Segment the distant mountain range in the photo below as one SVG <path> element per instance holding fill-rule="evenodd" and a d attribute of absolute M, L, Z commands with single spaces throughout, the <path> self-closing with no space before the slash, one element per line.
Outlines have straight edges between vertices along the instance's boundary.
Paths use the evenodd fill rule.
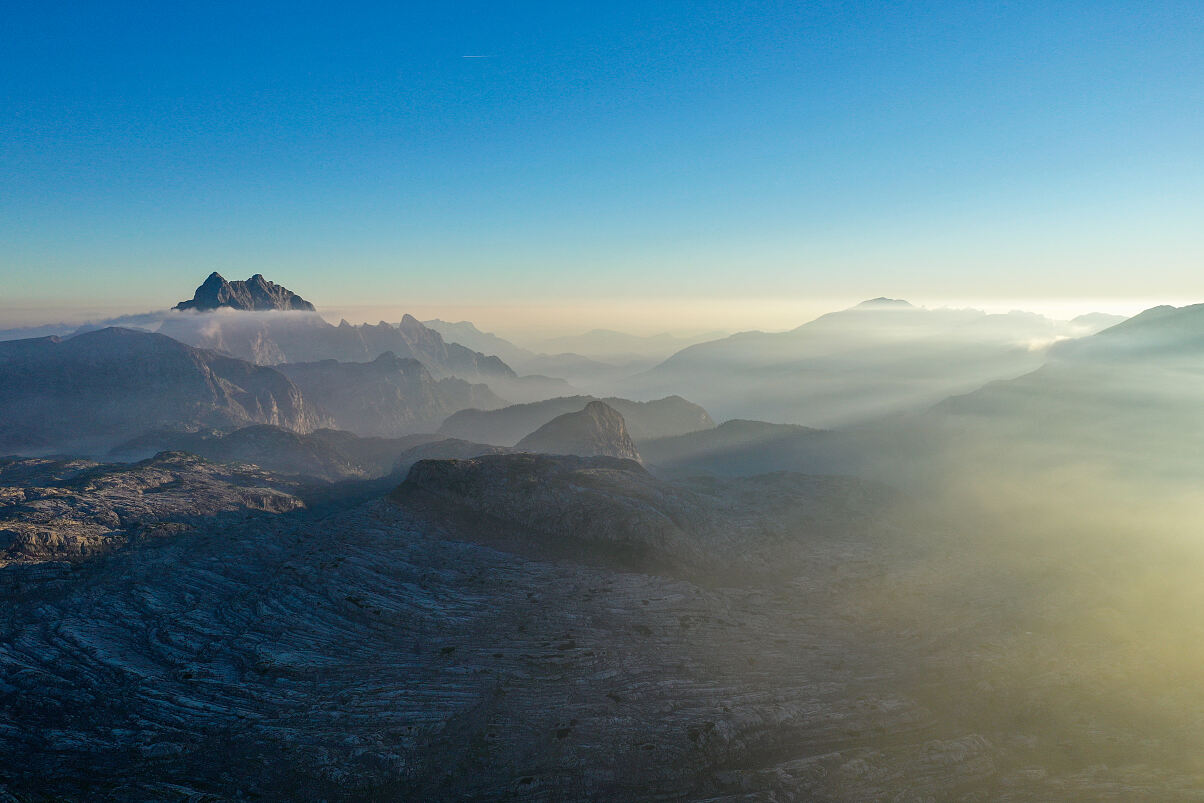
<path fill-rule="evenodd" d="M 540 357 L 536 352 L 521 347 L 493 333 L 483 332 L 469 321 L 449 322 L 438 319 L 422 321 L 424 326 L 438 333 L 449 343 L 456 343 L 479 352 L 496 355 L 512 367 Z"/>
<path fill-rule="evenodd" d="M 641 399 L 669 392 L 679 393 L 699 402 L 719 418 L 738 417 L 823 427 L 848 425 L 899 412 L 920 409 L 953 394 L 969 391 L 993 380 L 1019 376 L 1041 366 L 1048 347 L 1062 339 L 1092 334 L 1114 319 L 1088 318 L 1063 323 L 1030 313 L 991 314 L 971 309 L 924 309 L 895 299 L 874 299 L 849 309 L 825 315 L 786 333 L 748 332 L 686 348 L 647 372 L 617 384 L 617 391 Z"/>
<path fill-rule="evenodd" d="M 453 323 L 435 319 L 423 322 L 426 326 L 437 331 L 450 343 L 454 342 L 485 353 L 498 355 L 511 366 L 522 373 L 560 377 L 583 389 L 605 392 L 616 381 L 648 368 L 685 343 L 663 338 L 653 338 L 652 350 L 655 356 L 635 352 L 610 354 L 605 360 L 577 353 L 561 351 L 542 353 L 521 347 L 495 334 L 482 332 L 471 322 L 464 321 Z M 623 343 L 632 338 L 640 342 L 641 347 L 648 347 L 647 339 L 614 333 Z M 560 344 L 552 342 L 547 344 L 554 349 Z"/>
<path fill-rule="evenodd" d="M 724 336 L 725 332 L 714 332 L 692 336 L 682 336 L 665 333 L 651 336 L 640 336 L 607 329 L 597 329 L 578 335 L 562 336 L 536 341 L 529 347 L 522 347 L 493 333 L 482 332 L 470 321 L 449 322 L 438 319 L 423 321 L 426 326 L 439 332 L 445 339 L 485 353 L 496 354 L 512 365 L 522 365 L 538 359 L 558 358 L 566 360 L 571 357 L 620 367 L 629 363 L 657 362 L 690 345 Z"/>
<path fill-rule="evenodd" d="M 639 444 L 647 466 L 667 476 L 712 475 L 752 475 L 772 471 L 851 474 L 883 480 L 899 487 L 933 489 L 966 482 L 999 492 L 1023 481 L 1054 483 L 1033 493 L 1057 495 L 1057 487 L 1104 487 L 1118 477 L 1130 491 L 1194 488 L 1204 479 L 1204 417 L 1204 304 L 1179 308 L 1159 306 L 1090 336 L 1057 342 L 1047 350 L 1039 367 L 1016 377 L 993 381 L 919 409 L 829 431 L 731 420 L 714 429 Z"/>
<path fill-rule="evenodd" d="M 362 436 L 396 437 L 435 430 L 449 415 L 466 407 L 496 408 L 506 404 L 486 386 L 451 377 L 435 379 L 419 361 L 386 353 L 366 364 L 327 361 L 263 366 L 190 346 L 161 334 L 111 327 L 66 338 L 55 337 L 0 342 L 0 453 L 44 454 L 70 452 L 95 456 L 147 433 L 170 432 L 177 434 L 154 441 L 158 450 L 179 447 L 178 433 L 232 430 L 251 424 L 271 424 L 299 434 L 334 426 Z"/>
<path fill-rule="evenodd" d="M 514 380 L 517 375 L 499 358 L 482 354 L 456 344 L 445 343 L 438 333 L 428 329 L 408 314 L 396 327 L 384 322 L 354 326 L 344 321 L 337 326 L 327 323 L 317 312 L 278 312 L 231 313 L 219 312 L 170 316 L 158 331 L 188 344 L 221 352 L 258 364 L 269 365 L 334 359 L 343 362 L 368 362 L 387 352 L 419 360 L 437 377 L 457 376 L 474 381 L 489 379 Z"/>
<path fill-rule="evenodd" d="M 1155 470 L 1162 479 L 1191 478 L 1192 483 L 1204 479 L 1204 468 L 1199 457 L 1204 445 L 1204 308 L 1204 304 L 1178 308 L 1156 307 L 1090 337 L 1057 345 L 1042 368 L 1015 379 L 991 383 L 971 392 L 945 400 L 928 417 L 963 440 L 976 439 L 983 444 L 1007 444 L 1003 459 L 1017 459 L 1021 454 L 1071 457 L 1083 464 L 1105 465 L 1132 476 Z"/>
<path fill-rule="evenodd" d="M 501 397 L 514 404 L 570 394 L 576 389 L 563 379 L 537 374 L 520 376 L 493 352 L 484 353 L 454 342 L 445 342 L 439 333 L 406 314 L 397 325 L 388 323 L 353 325 L 344 320 L 336 327 L 317 314 L 314 305 L 295 293 L 257 274 L 244 281 L 228 281 L 214 272 L 195 291 L 191 300 L 178 303 L 173 310 L 123 316 L 96 324 L 77 326 L 61 324 L 0 331 L 0 341 L 46 336 L 64 337 L 114 326 L 164 334 L 183 343 L 262 365 L 336 360 L 342 362 L 371 362 L 384 353 L 419 360 L 436 379 L 458 377 L 473 383 L 488 382 Z"/>
<path fill-rule="evenodd" d="M 253 423 L 273 424 L 303 433 L 331 424 L 331 419 L 305 400 L 297 386 L 277 370 L 191 347 L 163 335 L 111 328 L 63 339 L 57 337 L 0 342 L 0 452 L 71 451 L 82 454 L 97 453 L 140 432 L 158 428 L 228 428 Z"/>
<path fill-rule="evenodd" d="M 666 472 L 738 474 L 758 470 L 854 471 L 865 456 L 918 447 L 924 433 L 953 422 L 978 434 L 990 431 L 1078 438 L 1076 449 L 1094 437 L 1141 447 L 1166 436 L 1139 408 L 1176 422 L 1179 435 L 1159 447 L 1190 461 L 1196 430 L 1193 404 L 1204 395 L 1199 359 L 1204 352 L 1204 306 L 1156 308 L 1106 329 L 1116 318 L 1096 315 L 1060 322 L 1030 313 L 989 314 L 976 310 L 923 308 L 881 297 L 778 334 L 751 332 L 686 347 L 644 374 L 615 382 L 634 399 L 670 394 L 652 401 L 574 393 L 562 379 L 518 375 L 503 359 L 446 339 L 408 314 L 396 325 L 330 325 L 299 295 L 258 275 L 233 283 L 213 273 L 176 312 L 165 313 L 157 333 L 114 327 L 80 334 L 0 342 L 0 452 L 105 454 L 118 446 L 145 457 L 149 450 L 193 448 L 210 455 L 245 456 L 278 448 L 277 470 L 305 466 L 316 476 L 366 476 L 400 454 L 392 443 L 362 466 L 361 449 L 311 438 L 313 431 L 330 427 L 358 439 L 426 438 L 407 447 L 452 456 L 531 448 L 596 450 L 599 446 L 563 446 L 607 441 L 603 454 L 640 457 Z M 453 335 L 525 360 L 590 360 L 579 355 L 542 356 L 463 323 L 430 322 Z M 620 343 L 614 332 L 593 332 L 596 343 Z M 737 419 L 716 428 L 708 409 Z M 810 424 L 844 428 L 841 433 L 816 432 Z"/>

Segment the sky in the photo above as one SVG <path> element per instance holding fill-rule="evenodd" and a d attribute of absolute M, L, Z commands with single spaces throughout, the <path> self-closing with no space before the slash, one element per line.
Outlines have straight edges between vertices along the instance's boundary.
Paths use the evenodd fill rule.
<path fill-rule="evenodd" d="M 188 296 L 212 269 L 232 279 L 260 273 L 351 319 L 470 318 L 491 329 L 624 327 L 643 331 L 785 328 L 837 307 L 882 294 L 934 305 L 955 298 L 990 305 L 1134 311 L 1147 301 L 1204 299 L 1204 4 L 1197 2 L 719 2 L 286 4 L 260 3 L 36 3 L 7 3 L 0 45 L 0 326 L 164 308 Z"/>

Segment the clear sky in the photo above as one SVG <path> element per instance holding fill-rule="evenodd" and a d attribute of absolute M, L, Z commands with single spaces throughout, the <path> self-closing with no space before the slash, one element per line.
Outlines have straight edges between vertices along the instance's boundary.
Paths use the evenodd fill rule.
<path fill-rule="evenodd" d="M 898 2 L 322 3 L 37 3 L 8 0 L 0 33 L 0 324 L 64 317 L 73 311 L 140 311 L 174 304 L 214 269 L 234 279 L 260 272 L 325 307 L 393 319 L 406 309 L 446 318 L 475 317 L 496 329 L 554 318 L 578 329 L 648 315 L 647 329 L 659 329 L 658 310 L 676 328 L 770 328 L 806 320 L 817 307 L 884 295 L 914 299 L 1204 299 L 1204 2 Z"/>

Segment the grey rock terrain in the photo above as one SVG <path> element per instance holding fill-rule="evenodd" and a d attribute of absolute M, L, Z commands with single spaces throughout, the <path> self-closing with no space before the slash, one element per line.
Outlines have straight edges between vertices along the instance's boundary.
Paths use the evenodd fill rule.
<path fill-rule="evenodd" d="M 600 401 L 591 401 L 582 410 L 558 416 L 519 441 L 514 448 L 521 451 L 588 456 L 610 456 L 639 461 L 639 454 L 627 430 L 623 417 L 611 407 Z"/>
<path fill-rule="evenodd" d="M 330 424 L 330 420 L 308 402 L 288 378 L 273 369 L 190 347 L 162 335 L 117 328 L 110 328 L 62 339 L 56 337 L 0 342 L 0 452 L 101 454 L 117 444 L 152 429 L 230 428 L 253 423 L 272 424 L 303 433 Z"/>
<path fill-rule="evenodd" d="M 247 311 L 284 310 L 315 311 L 313 305 L 288 289 L 267 280 L 259 273 L 247 280 L 230 282 L 214 271 L 195 291 L 193 299 L 178 303 L 173 309 L 206 311 L 224 308 Z"/>
<path fill-rule="evenodd" d="M 131 541 L 176 536 L 202 523 L 212 527 L 212 517 L 250 511 L 288 512 L 305 506 L 295 494 L 296 486 L 249 465 L 220 466 L 191 455 L 166 452 L 136 464 L 102 464 L 84 459 L 0 459 L 0 565 L 89 558 Z"/>
<path fill-rule="evenodd" d="M 1190 661 L 1171 657 L 1155 695 L 1132 681 L 1148 656 L 1137 621 L 1119 617 L 1107 550 L 1089 564 L 1099 587 L 1066 584 L 1075 564 L 1039 536 L 1022 547 L 1041 559 L 1027 572 L 1006 559 L 1021 545 L 974 542 L 971 530 L 914 537 L 915 520 L 880 491 L 857 481 L 792 475 L 665 484 L 627 460 L 502 456 L 457 464 L 425 463 L 389 500 L 274 512 L 238 505 L 88 559 L 27 561 L 0 570 L 0 793 L 19 799 L 535 799 L 915 800 L 1193 799 L 1204 780 L 1191 752 L 1158 736 L 1193 724 L 1201 700 Z M 48 470 L 30 465 L 3 476 L 6 488 L 54 488 L 77 481 L 66 464 Z M 78 485 L 75 506 L 91 501 L 103 514 L 110 491 Z M 538 504 L 508 490 L 536 478 Z M 1101 636 L 1120 627 L 1133 638 L 1125 647 Z M 480 490 L 499 503 L 461 509 Z M 157 480 L 118 495 L 154 496 Z M 653 548 L 614 552 L 616 542 Z M 1187 611 L 1199 595 L 1175 603 Z"/>

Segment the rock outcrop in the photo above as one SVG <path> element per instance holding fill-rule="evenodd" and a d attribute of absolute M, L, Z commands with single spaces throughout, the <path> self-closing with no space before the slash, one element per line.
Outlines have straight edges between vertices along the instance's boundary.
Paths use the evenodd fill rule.
<path fill-rule="evenodd" d="M 599 401 L 592 401 L 580 412 L 565 414 L 557 417 L 518 442 L 515 448 L 520 451 L 587 456 L 607 456 L 637 461 L 641 460 L 638 451 L 627 430 L 623 417 L 609 405 Z"/>
<path fill-rule="evenodd" d="M 437 517 L 455 522 L 455 529 L 466 536 L 541 555 L 586 557 L 638 571 L 678 571 L 711 575 L 772 574 L 807 559 L 807 539 L 840 537 L 867 528 L 869 516 L 891 498 L 885 490 L 850 478 L 817 477 L 785 472 L 753 478 L 710 479 L 670 482 L 658 479 L 634 460 L 611 457 L 517 453 L 484 454 L 470 459 L 429 459 L 416 462 L 390 498 L 398 504 L 435 512 Z M 419 447 L 432 453 L 457 441 Z"/>
<path fill-rule="evenodd" d="M 526 404 L 516 404 L 494 410 L 468 409 L 456 413 L 443 422 L 439 432 L 450 437 L 510 447 L 536 429 L 562 414 L 580 411 L 591 401 L 602 401 L 622 416 L 633 441 L 637 443 L 647 440 L 670 437 L 711 429 L 716 425 L 704 408 L 678 396 L 643 402 L 611 397 L 599 399 L 591 396 L 567 396 Z"/>

